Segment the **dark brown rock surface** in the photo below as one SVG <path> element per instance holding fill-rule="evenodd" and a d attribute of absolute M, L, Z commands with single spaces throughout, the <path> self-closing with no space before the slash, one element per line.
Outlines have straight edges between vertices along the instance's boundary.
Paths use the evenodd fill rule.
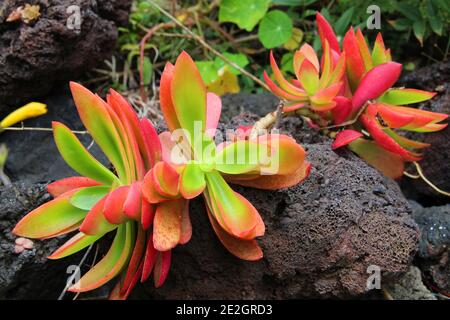
<path fill-rule="evenodd" d="M 0 116 L 20 104 L 31 99 L 43 97 L 56 84 L 75 79 L 88 70 L 110 56 L 115 46 L 118 33 L 116 23 L 126 23 L 131 0 L 101 0 L 97 1 L 85 0 L 8 0 L 0 2 Z M 40 5 L 40 16 L 28 24 L 22 21 L 7 22 L 6 20 L 11 13 L 24 3 Z M 74 12 L 67 9 L 71 6 L 79 6 L 81 14 L 81 26 L 80 30 L 68 27 L 68 19 Z"/>

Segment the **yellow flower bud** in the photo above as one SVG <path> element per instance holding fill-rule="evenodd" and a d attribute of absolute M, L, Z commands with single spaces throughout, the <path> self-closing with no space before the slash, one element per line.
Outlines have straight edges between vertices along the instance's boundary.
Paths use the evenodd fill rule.
<path fill-rule="evenodd" d="M 26 119 L 36 117 L 45 114 L 47 111 L 45 104 L 35 102 L 31 102 L 22 107 L 17 109 L 4 118 L 0 123 L 0 128 L 6 128 L 11 126 Z"/>

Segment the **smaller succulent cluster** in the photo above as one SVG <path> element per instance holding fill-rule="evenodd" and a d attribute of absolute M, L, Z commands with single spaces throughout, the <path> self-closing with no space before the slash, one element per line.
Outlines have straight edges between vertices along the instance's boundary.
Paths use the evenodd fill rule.
<path fill-rule="evenodd" d="M 417 161 L 422 157 L 418 151 L 429 144 L 411 140 L 398 133 L 397 129 L 416 132 L 432 132 L 441 130 L 448 125 L 440 123 L 449 115 L 403 106 L 430 100 L 436 93 L 413 89 L 393 87 L 401 73 L 402 65 L 392 61 L 390 49 L 386 49 L 380 32 L 371 51 L 361 31 L 350 28 L 343 39 L 342 49 L 333 29 L 320 13 L 316 14 L 318 30 L 322 45 L 323 54 L 320 62 L 312 47 L 305 43 L 294 55 L 293 63 L 296 79 L 289 81 L 284 78 L 271 53 L 270 60 L 274 78 L 278 85 L 265 73 L 264 78 L 273 93 L 285 101 L 284 113 L 307 108 L 314 113 L 313 126 L 320 128 L 347 124 L 346 129 L 336 133 L 333 149 L 347 146 L 370 164 L 392 178 L 398 178 L 403 174 L 405 161 Z"/>
<path fill-rule="evenodd" d="M 155 287 L 161 286 L 167 277 L 171 263 L 171 250 L 179 244 L 185 244 L 191 239 L 192 229 L 189 213 L 189 200 L 202 194 L 205 200 L 207 214 L 213 228 L 223 245 L 234 255 L 244 260 L 259 260 L 263 254 L 255 239 L 265 233 L 264 223 L 257 210 L 248 200 L 231 189 L 227 182 L 265 189 L 276 189 L 296 185 L 308 175 L 310 166 L 305 160 L 305 150 L 290 137 L 279 134 L 267 134 L 253 138 L 237 139 L 216 145 L 214 137 L 221 113 L 221 99 L 214 94 L 208 93 L 195 64 L 188 54 L 183 52 L 174 65 L 168 63 L 161 78 L 160 97 L 162 111 L 170 131 L 158 133 L 147 118 L 139 119 L 136 112 L 124 98 L 112 90 L 105 101 L 76 82 L 70 85 L 77 109 L 84 126 L 112 164 L 113 171 L 94 158 L 68 127 L 58 122 L 53 123 L 54 140 L 61 155 L 69 166 L 81 175 L 62 179 L 48 185 L 48 192 L 55 198 L 27 214 L 16 226 L 12 233 L 23 237 L 42 239 L 57 237 L 74 231 L 78 232 L 51 255 L 49 259 L 59 259 L 73 254 L 89 246 L 111 232 L 115 235 L 107 254 L 75 284 L 68 291 L 83 292 L 96 289 L 116 277 L 120 278 L 110 295 L 110 299 L 126 299 L 138 281 L 145 282 L 153 271 Z"/>

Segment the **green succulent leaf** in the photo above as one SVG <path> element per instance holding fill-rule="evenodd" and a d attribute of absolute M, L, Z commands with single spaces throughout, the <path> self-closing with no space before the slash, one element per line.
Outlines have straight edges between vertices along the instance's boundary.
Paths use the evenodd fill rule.
<path fill-rule="evenodd" d="M 237 24 L 240 28 L 250 32 L 258 23 L 262 19 L 266 13 L 270 4 L 271 0 L 249 0 L 245 1 L 239 0 L 222 0 L 220 4 L 219 13 L 219 22 L 231 22 Z"/>
<path fill-rule="evenodd" d="M 117 177 L 90 154 L 73 133 L 64 125 L 54 121 L 53 126 L 54 139 L 60 153 L 68 165 L 73 169 L 82 175 L 103 183 L 110 185 L 115 181 L 118 181 Z"/>
<path fill-rule="evenodd" d="M 259 153 L 259 147 L 257 143 L 246 140 L 240 140 L 226 146 L 220 151 L 216 154 L 215 161 L 215 167 L 218 171 L 229 174 L 239 174 L 246 173 L 258 167 Z"/>
<path fill-rule="evenodd" d="M 395 105 L 401 105 L 417 103 L 425 101 L 431 99 L 435 94 L 431 92 L 424 91 L 415 89 L 391 89 L 384 94 L 377 100 L 386 104 Z"/>
<path fill-rule="evenodd" d="M 92 236 L 79 232 L 65 243 L 48 257 L 50 259 L 58 259 L 66 257 L 82 250 L 96 241 L 101 238 L 104 234 L 100 234 Z"/>
<path fill-rule="evenodd" d="M 93 290 L 101 286 L 119 274 L 127 264 L 131 256 L 135 235 L 135 227 L 133 222 L 127 222 L 127 223 L 119 226 L 113 242 L 108 252 L 99 263 L 98 263 L 85 274 L 76 284 L 69 288 L 69 291 L 74 292 L 83 292 Z"/>
<path fill-rule="evenodd" d="M 292 34 L 293 24 L 292 19 L 285 13 L 279 10 L 273 10 L 268 13 L 263 19 L 259 25 L 258 36 L 262 44 L 268 49 L 276 47 L 281 45 L 285 43 L 290 39 Z"/>
<path fill-rule="evenodd" d="M 74 206 L 80 209 L 85 210 L 89 210 L 110 191 L 110 187 L 104 186 L 94 186 L 90 187 L 84 188 L 74 193 L 74 194 L 70 199 L 70 203 Z"/>
<path fill-rule="evenodd" d="M 75 207 L 71 205 L 69 199 L 72 193 L 67 193 L 37 208 L 27 215 L 18 223 L 13 231 L 14 234 L 30 238 L 46 238 L 56 236 L 70 231 L 77 227 L 86 215 L 87 211 Z"/>

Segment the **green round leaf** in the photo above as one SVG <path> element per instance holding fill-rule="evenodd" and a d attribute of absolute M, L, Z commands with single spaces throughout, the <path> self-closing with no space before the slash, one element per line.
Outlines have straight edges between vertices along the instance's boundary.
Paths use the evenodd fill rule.
<path fill-rule="evenodd" d="M 292 34 L 293 24 L 291 18 L 285 13 L 281 11 L 277 10 L 273 10 L 266 15 L 262 20 L 259 26 L 258 35 L 261 42 L 268 49 L 276 47 L 281 45 L 285 43 L 290 39 Z"/>
<path fill-rule="evenodd" d="M 231 22 L 237 24 L 240 28 L 250 32 L 264 16 L 268 9 L 271 0 L 249 0 L 245 1 L 241 0 L 222 0 L 220 4 L 219 13 L 219 22 Z"/>

